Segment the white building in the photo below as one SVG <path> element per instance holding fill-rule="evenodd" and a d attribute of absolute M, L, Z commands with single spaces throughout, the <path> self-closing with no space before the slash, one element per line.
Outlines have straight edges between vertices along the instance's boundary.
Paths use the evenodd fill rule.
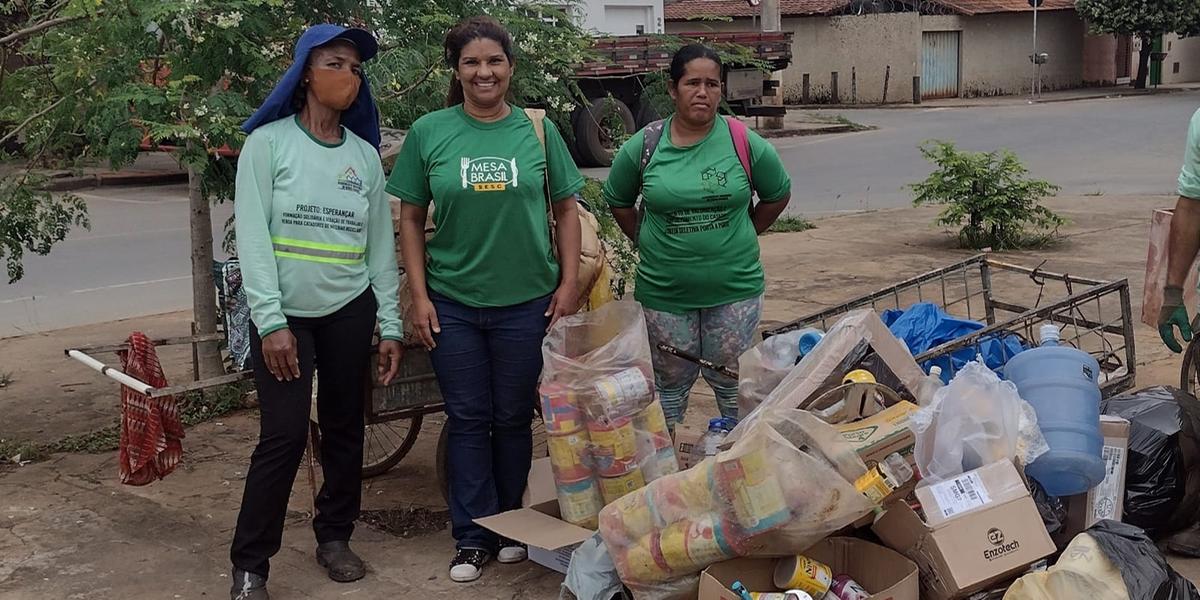
<path fill-rule="evenodd" d="M 580 23 L 584 28 L 605 35 L 634 35 L 660 33 L 664 33 L 664 0 L 579 0 L 576 10 L 580 18 Z"/>

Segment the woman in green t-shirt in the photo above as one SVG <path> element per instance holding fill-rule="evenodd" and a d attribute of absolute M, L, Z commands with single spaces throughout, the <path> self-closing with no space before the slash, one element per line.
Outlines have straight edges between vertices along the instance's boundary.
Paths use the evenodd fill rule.
<path fill-rule="evenodd" d="M 473 520 L 520 507 L 531 463 L 532 445 L 531 426 L 542 364 L 541 342 L 550 323 L 577 310 L 576 280 L 580 262 L 581 233 L 575 198 L 584 182 L 554 124 L 546 119 L 544 148 L 527 113 L 506 101 L 514 67 L 511 37 L 499 23 L 489 17 L 475 17 L 460 23 L 445 36 L 445 58 L 454 72 L 447 108 L 418 118 L 408 133 L 386 189 L 401 200 L 401 245 L 413 303 L 410 318 L 431 356 L 447 412 L 450 509 L 457 552 L 450 566 L 451 580 L 464 583 L 480 578 L 482 566 L 494 556 L 503 564 L 525 560 L 527 550 L 515 541 L 499 539 Z M 558 257 L 556 261 L 547 219 L 547 189 L 553 202 Z M 428 207 L 432 201 L 435 232 L 427 242 L 424 232 Z"/>
<path fill-rule="evenodd" d="M 757 134 L 747 131 L 749 174 L 740 159 L 729 122 L 716 114 L 722 95 L 722 63 L 712 49 L 696 44 L 679 49 L 671 62 L 669 90 L 676 112 L 662 124 L 661 135 L 646 163 L 643 148 L 650 126 L 632 137 L 616 154 L 603 194 L 621 228 L 641 249 L 635 296 L 644 306 L 653 354 L 657 389 L 670 427 L 683 421 L 689 393 L 701 369 L 696 365 L 656 349 L 660 341 L 720 364 L 733 364 L 751 344 L 761 315 L 765 284 L 757 236 L 768 229 L 785 208 L 790 197 L 790 179 L 775 149 Z M 714 390 L 721 416 L 737 417 L 737 381 L 705 369 L 703 375 Z M 640 194 L 645 213 L 640 222 L 635 204 Z M 756 192 L 761 202 L 751 202 Z"/>

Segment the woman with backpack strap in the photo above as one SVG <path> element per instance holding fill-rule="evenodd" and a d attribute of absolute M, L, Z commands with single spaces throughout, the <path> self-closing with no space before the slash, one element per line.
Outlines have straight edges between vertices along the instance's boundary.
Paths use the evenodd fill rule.
<path fill-rule="evenodd" d="M 701 371 L 700 366 L 656 349 L 660 342 L 720 364 L 733 364 L 752 344 L 761 315 L 765 282 L 757 236 L 767 230 L 784 210 L 790 198 L 791 181 L 774 147 L 737 120 L 717 117 L 722 91 L 722 65 L 719 56 L 710 48 L 693 43 L 675 53 L 670 68 L 669 90 L 676 112 L 665 121 L 649 125 L 626 142 L 615 157 L 603 194 L 623 232 L 638 245 L 641 252 L 634 297 L 644 306 L 653 356 L 657 388 L 670 428 L 683 421 L 691 389 Z M 705 368 L 702 375 L 714 390 L 721 416 L 737 417 L 737 381 Z M 640 196 L 642 214 L 635 207 Z"/>
<path fill-rule="evenodd" d="M 542 365 L 541 343 L 550 324 L 578 309 L 581 232 L 575 197 L 584 183 L 559 132 L 550 120 L 544 120 L 544 147 L 528 114 L 506 101 L 515 66 L 510 34 L 490 17 L 474 17 L 455 26 L 444 39 L 445 57 L 454 74 L 446 108 L 418 118 L 409 131 L 386 189 L 401 200 L 401 250 L 414 301 L 409 317 L 430 354 L 447 410 L 450 512 L 457 552 L 450 565 L 451 580 L 464 583 L 480 578 L 482 566 L 494 556 L 503 564 L 525 560 L 527 550 L 515 541 L 499 539 L 473 520 L 520 507 L 531 463 L 532 445 L 531 427 Z M 434 235 L 426 242 L 425 218 L 431 201 L 434 205 Z M 552 200 L 555 234 L 547 222 L 547 200 Z"/>

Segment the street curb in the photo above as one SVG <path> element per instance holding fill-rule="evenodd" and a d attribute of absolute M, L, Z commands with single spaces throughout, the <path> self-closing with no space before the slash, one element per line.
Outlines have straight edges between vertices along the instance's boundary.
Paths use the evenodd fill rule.
<path fill-rule="evenodd" d="M 89 188 L 117 186 L 142 186 L 167 185 L 187 182 L 187 176 L 186 172 L 148 172 L 123 171 L 74 176 L 68 176 L 50 179 L 41 188 L 47 191 L 70 191 Z"/>
<path fill-rule="evenodd" d="M 935 100 L 930 103 L 914 104 L 910 102 L 881 104 L 877 103 L 843 104 L 807 104 L 785 105 L 786 110 L 828 110 L 873 109 L 908 110 L 938 108 L 975 108 L 1021 106 L 1029 102 L 1017 96 L 1000 96 L 994 98 L 1009 98 L 1007 102 L 998 101 L 945 103 Z M 1054 98 L 1038 100 L 1035 104 L 1048 104 L 1100 99 L 1130 98 L 1144 96 L 1165 95 L 1181 92 L 1198 91 L 1200 87 L 1183 87 L 1141 91 L 1132 90 L 1128 92 L 1095 94 L 1058 99 Z"/>
<path fill-rule="evenodd" d="M 848 124 L 842 125 L 831 125 L 827 127 L 804 129 L 797 128 L 776 130 L 754 129 L 761 137 L 771 139 L 775 138 L 796 137 L 836 134 L 875 129 L 872 127 Z"/>

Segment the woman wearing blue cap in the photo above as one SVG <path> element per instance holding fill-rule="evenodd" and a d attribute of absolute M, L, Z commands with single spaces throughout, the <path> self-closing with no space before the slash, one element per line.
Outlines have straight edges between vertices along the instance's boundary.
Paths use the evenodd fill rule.
<path fill-rule="evenodd" d="M 324 483 L 317 498 L 313 524 L 318 544 L 315 558 L 333 580 L 347 583 L 365 576 L 365 566 L 347 545 L 360 509 L 365 397 L 372 337 L 377 320 L 380 328 L 378 375 L 386 384 L 397 374 L 402 353 L 398 298 L 398 277 L 389 207 L 384 194 L 384 177 L 377 149 L 380 139 L 377 112 L 360 65 L 377 53 L 377 42 L 368 32 L 331 25 L 316 25 L 301 35 L 291 66 L 265 102 L 242 127 L 249 134 L 238 162 L 235 203 L 237 243 L 253 325 L 251 351 L 261 411 L 260 439 L 251 460 L 231 551 L 234 600 L 266 600 L 270 557 L 279 551 L 289 495 L 306 445 L 314 367 L 320 368 L 317 398 Z"/>

